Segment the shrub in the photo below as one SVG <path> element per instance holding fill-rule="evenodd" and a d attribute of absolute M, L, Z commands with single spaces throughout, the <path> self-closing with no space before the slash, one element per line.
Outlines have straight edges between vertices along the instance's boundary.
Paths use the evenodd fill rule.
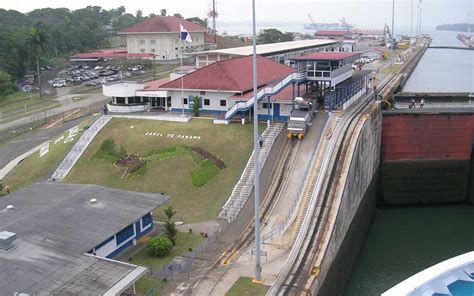
<path fill-rule="evenodd" d="M 99 150 L 92 156 L 91 160 L 97 159 L 109 161 L 114 163 L 118 161 L 119 159 L 119 157 L 117 155 L 105 152 L 101 150 Z"/>
<path fill-rule="evenodd" d="M 104 153 L 105 152 L 112 154 L 116 154 L 115 149 L 115 144 L 113 139 L 106 139 L 101 143 L 100 147 L 100 151 L 101 149 Z"/>
<path fill-rule="evenodd" d="M 199 117 L 199 108 L 200 98 L 198 96 L 194 96 L 193 99 L 193 106 L 192 111 L 194 116 Z"/>
<path fill-rule="evenodd" d="M 124 157 L 127 156 L 127 152 L 125 148 L 121 145 L 120 144 L 119 157 L 122 158 Z"/>
<path fill-rule="evenodd" d="M 209 160 L 204 160 L 201 164 L 199 169 L 196 170 L 191 173 L 191 177 L 193 185 L 199 187 L 203 186 L 204 185 L 214 178 L 219 172 L 219 168 L 213 163 Z"/>
<path fill-rule="evenodd" d="M 153 237 L 148 241 L 147 248 L 150 255 L 156 257 L 163 257 L 169 254 L 169 253 L 173 247 L 172 243 L 168 238 L 164 237 Z"/>

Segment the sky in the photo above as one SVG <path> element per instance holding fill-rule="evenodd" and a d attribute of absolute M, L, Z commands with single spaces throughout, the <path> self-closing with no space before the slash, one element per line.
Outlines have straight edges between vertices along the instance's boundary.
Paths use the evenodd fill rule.
<path fill-rule="evenodd" d="M 334 0 L 255 0 L 258 29 L 269 27 L 278 27 L 285 30 L 292 31 L 302 30 L 302 24 L 308 23 L 308 13 L 312 16 L 315 22 L 336 22 L 343 17 L 350 23 L 361 29 L 382 29 L 384 23 L 391 24 L 392 6 L 392 0 Z M 27 12 L 37 8 L 52 7 L 52 8 L 65 7 L 72 9 L 82 8 L 88 5 L 97 5 L 106 9 L 115 8 L 121 5 L 126 7 L 127 12 L 134 13 L 138 10 L 142 10 L 145 15 L 152 13 L 159 14 L 160 9 L 165 8 L 168 14 L 179 13 L 185 17 L 205 17 L 210 8 L 211 0 L 138 0 L 128 1 L 106 0 L 24 0 L 20 1 L 0 0 L 0 8 L 17 10 L 23 12 Z M 423 0 L 423 10 L 422 17 L 424 27 L 431 28 L 439 24 L 470 21 L 474 24 L 474 0 Z M 226 29 L 230 34 L 240 30 L 244 33 L 249 33 L 251 24 L 251 0 L 216 0 L 218 14 L 218 31 L 222 32 Z M 416 23 L 417 4 L 418 0 L 395 0 L 395 28 L 399 31 L 410 30 L 411 16 L 411 6 L 413 1 L 414 11 L 413 22 Z"/>

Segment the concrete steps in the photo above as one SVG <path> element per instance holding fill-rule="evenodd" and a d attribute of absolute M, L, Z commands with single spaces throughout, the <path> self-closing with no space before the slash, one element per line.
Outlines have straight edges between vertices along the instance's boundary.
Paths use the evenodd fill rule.
<path fill-rule="evenodd" d="M 253 152 L 239 180 L 235 186 L 229 198 L 222 208 L 219 214 L 219 218 L 225 219 L 229 222 L 232 222 L 237 216 L 247 200 L 254 186 L 254 178 L 255 174 L 254 167 L 254 154 Z M 264 142 L 263 146 L 260 150 L 259 155 L 259 166 L 260 164 L 259 173 L 260 173 L 264 165 L 273 144 L 283 128 L 285 124 L 277 123 L 279 124 L 269 125 L 262 135 Z"/>
<path fill-rule="evenodd" d="M 112 118 L 111 116 L 107 115 L 102 115 L 86 130 L 67 155 L 50 178 L 51 181 L 62 181 L 66 176 L 72 168 L 94 138 L 98 133 Z"/>

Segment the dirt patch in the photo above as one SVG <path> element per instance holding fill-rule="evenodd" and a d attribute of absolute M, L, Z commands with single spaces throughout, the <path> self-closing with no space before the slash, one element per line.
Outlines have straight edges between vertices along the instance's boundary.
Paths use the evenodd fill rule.
<path fill-rule="evenodd" d="M 145 162 L 140 160 L 139 156 L 133 155 L 129 155 L 125 157 L 118 160 L 115 164 L 116 166 L 121 168 L 125 168 L 125 172 L 122 176 L 122 178 L 127 178 L 128 174 L 132 173 L 136 171 L 144 165 L 145 165 Z"/>
<path fill-rule="evenodd" d="M 219 158 L 208 151 L 202 148 L 198 147 L 192 147 L 191 149 L 192 151 L 197 153 L 205 158 L 209 160 L 220 169 L 224 169 L 226 167 L 224 161 L 220 159 Z"/>

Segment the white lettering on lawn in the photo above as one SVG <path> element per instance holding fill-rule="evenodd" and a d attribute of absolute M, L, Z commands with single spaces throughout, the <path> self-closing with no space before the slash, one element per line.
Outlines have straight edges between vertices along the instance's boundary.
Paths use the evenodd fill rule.
<path fill-rule="evenodd" d="M 64 139 L 64 135 L 62 135 L 62 136 L 55 140 L 54 143 L 55 144 L 56 144 L 62 140 Z"/>
<path fill-rule="evenodd" d="M 201 136 L 195 135 L 189 135 L 170 133 L 165 134 L 158 132 L 145 132 L 144 135 L 147 136 L 152 136 L 163 137 L 180 139 L 195 140 L 200 140 L 201 138 Z"/>
<path fill-rule="evenodd" d="M 67 132 L 69 132 L 67 137 L 65 141 L 64 142 L 64 143 L 68 143 L 73 141 L 75 136 L 78 134 L 79 130 L 79 126 L 76 126 L 72 128 Z"/>
<path fill-rule="evenodd" d="M 49 151 L 49 143 L 48 141 L 45 145 L 41 146 L 39 153 L 40 157 L 42 157 L 48 153 Z"/>

